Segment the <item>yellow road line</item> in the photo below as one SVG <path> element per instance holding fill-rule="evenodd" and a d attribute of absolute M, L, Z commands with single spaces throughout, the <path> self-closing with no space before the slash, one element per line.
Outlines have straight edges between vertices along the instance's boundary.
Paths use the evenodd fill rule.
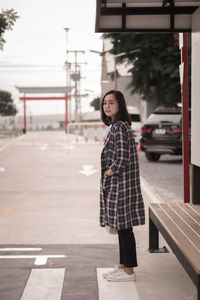
<path fill-rule="evenodd" d="M 5 210 L 3 214 L 1 216 L 0 214 L 0 218 L 6 218 L 10 216 L 14 210 L 13 208 L 7 208 L 9 209 Z"/>

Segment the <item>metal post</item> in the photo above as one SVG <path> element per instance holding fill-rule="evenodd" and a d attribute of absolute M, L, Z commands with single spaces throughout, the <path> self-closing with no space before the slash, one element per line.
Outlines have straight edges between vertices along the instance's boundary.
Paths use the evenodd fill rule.
<path fill-rule="evenodd" d="M 150 253 L 167 253 L 169 252 L 167 248 L 164 246 L 163 248 L 159 248 L 159 231 L 155 224 L 154 223 L 152 219 L 153 215 L 153 214 L 150 207 L 149 208 L 149 249 L 148 249 Z"/>
<path fill-rule="evenodd" d="M 159 249 L 159 233 L 157 228 L 151 219 L 150 217 L 149 220 L 149 252 L 151 252 L 158 251 Z"/>
<path fill-rule="evenodd" d="M 192 203 L 195 204 L 200 204 L 200 167 L 196 166 L 197 165 L 192 165 Z"/>
<path fill-rule="evenodd" d="M 182 98 L 182 138 L 183 160 L 183 167 L 184 187 L 184 203 L 189 203 L 190 201 L 190 182 L 189 161 L 189 107 L 188 76 L 188 35 L 187 33 L 183 33 L 183 41 L 182 54 L 182 58 L 184 65 L 183 81 Z"/>

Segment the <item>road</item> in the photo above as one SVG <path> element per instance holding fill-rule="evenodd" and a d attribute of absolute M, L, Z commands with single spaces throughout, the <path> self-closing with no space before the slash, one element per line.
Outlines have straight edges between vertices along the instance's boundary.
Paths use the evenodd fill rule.
<path fill-rule="evenodd" d="M 99 158 L 102 145 L 90 144 L 81 144 L 80 140 L 78 145 L 72 141 L 68 141 L 66 135 L 62 132 L 44 132 L 36 133 L 32 132 L 13 141 L 7 142 L 0 140 L 2 144 L 0 147 L 1 159 L 1 178 L 0 197 L 1 210 L 0 217 L 6 220 L 10 218 L 10 222 L 4 222 L 5 230 L 0 232 L 0 243 L 23 243 L 24 239 L 28 243 L 51 243 L 53 239 L 57 243 L 81 243 L 82 239 L 86 237 L 89 225 L 98 227 L 99 184 Z M 93 243 L 96 239 L 96 233 L 88 238 L 88 242 Z M 86 172 L 95 172 L 93 176 L 88 176 L 81 173 L 81 171 Z M 103 242 L 108 241 L 106 234 L 102 238 Z M 71 230 L 64 231 L 62 227 L 68 228 L 70 224 Z M 8 236 L 7 233 L 12 231 L 12 235 Z M 56 222 L 57 230 L 53 230 Z M 86 217 L 88 223 L 84 222 Z M 68 216 L 70 212 L 70 219 Z M 32 233 L 30 236 L 30 229 Z"/>
<path fill-rule="evenodd" d="M 126 290 L 130 292 L 128 288 L 116 290 L 104 281 L 97 284 L 96 269 L 109 268 L 115 264 L 118 259 L 117 237 L 109 235 L 99 225 L 99 197 L 100 155 L 102 148 L 102 144 L 93 142 L 86 143 L 80 138 L 78 144 L 72 135 L 68 137 L 62 132 L 31 132 L 18 138 L 12 139 L 0 139 L 0 270 L 0 300 L 7 300 L 98 300 L 102 300 L 106 298 L 98 298 L 98 287 L 102 285 L 101 291 L 107 295 L 111 290 L 117 294 L 109 299 L 124 299 L 124 294 L 120 296 L 120 291 Z M 170 300 L 188 299 L 194 292 L 193 285 L 189 283 L 187 276 L 172 253 L 166 254 L 169 260 L 163 259 L 163 254 L 154 256 L 148 253 L 148 223 L 144 226 L 140 226 L 134 229 L 137 241 L 138 257 L 140 267 L 137 272 L 138 280 L 131 291 L 131 298 L 126 296 L 127 300 L 132 299 L 134 293 L 134 299 L 139 300 L 161 299 L 168 300 L 168 286 L 171 286 Z M 146 161 L 144 154 L 139 152 L 139 156 L 142 179 L 150 190 L 154 192 L 165 201 L 180 200 L 182 196 L 181 165 L 181 160 L 173 157 L 167 157 L 154 164 Z M 162 280 L 164 267 L 167 273 L 172 272 L 175 277 L 167 276 Z M 150 200 L 144 192 L 144 196 L 146 204 Z M 177 294 L 176 289 L 177 284 L 182 287 Z M 159 268 L 159 264 L 166 264 L 163 268 Z M 151 290 L 151 299 L 148 291 Z M 145 276 L 145 280 L 141 279 Z M 161 278 L 161 282 L 157 281 Z"/>
<path fill-rule="evenodd" d="M 158 162 L 149 162 L 145 157 L 144 151 L 139 153 L 140 167 L 141 175 L 147 182 L 159 195 L 162 200 L 169 202 L 174 201 L 178 201 L 183 202 L 183 176 L 182 157 L 180 156 L 167 155 L 163 155 Z"/>

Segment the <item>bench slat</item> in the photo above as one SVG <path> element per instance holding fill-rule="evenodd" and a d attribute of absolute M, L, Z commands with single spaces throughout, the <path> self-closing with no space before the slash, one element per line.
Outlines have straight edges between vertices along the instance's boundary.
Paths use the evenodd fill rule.
<path fill-rule="evenodd" d="M 195 204 L 197 205 L 191 204 L 187 204 L 187 206 L 188 206 L 193 210 L 197 213 L 196 214 L 200 216 L 200 205 Z"/>
<path fill-rule="evenodd" d="M 193 218 L 191 214 L 190 214 L 185 210 L 185 206 L 184 206 L 174 203 L 170 204 L 169 203 L 170 208 L 175 211 L 178 215 L 180 219 L 184 220 L 185 225 L 187 224 L 188 227 L 191 228 L 192 231 L 196 233 L 195 236 L 196 237 L 194 241 L 194 243 L 196 239 L 198 245 L 199 245 L 198 247 L 200 250 L 200 215 L 199 218 Z M 195 212 L 194 213 L 195 215 Z M 199 240 L 199 243 L 198 242 Z"/>
<path fill-rule="evenodd" d="M 188 239 L 185 235 L 182 230 L 182 228 L 177 227 L 176 223 L 169 215 L 165 210 L 163 207 L 165 206 L 165 203 L 159 204 L 157 204 L 153 203 L 155 204 L 150 204 L 150 208 L 152 208 L 152 212 L 155 214 L 159 221 L 168 233 L 173 237 L 174 241 L 181 250 L 187 259 L 193 267 L 198 275 L 199 273 L 200 275 L 200 253 Z"/>
<path fill-rule="evenodd" d="M 200 237 L 188 224 L 190 220 L 190 218 L 187 214 L 184 219 L 182 218 L 181 214 L 181 210 L 179 209 L 177 213 L 171 204 L 168 205 L 166 202 L 166 205 L 162 205 L 162 207 L 171 219 L 173 220 L 177 227 L 177 230 L 179 230 L 185 234 L 194 246 L 195 247 L 198 249 L 199 253 L 199 258 L 200 256 Z M 177 206 L 176 207 L 177 209 Z"/>
<path fill-rule="evenodd" d="M 199 228 L 198 233 L 200 229 L 200 213 L 199 215 L 197 211 L 193 209 L 194 205 L 190 204 L 178 203 L 177 205 L 182 208 L 183 211 L 184 209 L 185 213 L 189 214 L 191 218 L 195 220 L 195 222 L 199 224 Z"/>

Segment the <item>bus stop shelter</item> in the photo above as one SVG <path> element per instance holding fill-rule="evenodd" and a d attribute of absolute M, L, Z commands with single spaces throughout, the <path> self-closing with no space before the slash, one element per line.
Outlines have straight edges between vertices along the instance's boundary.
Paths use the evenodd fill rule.
<path fill-rule="evenodd" d="M 195 204 L 200 204 L 200 136 L 199 132 L 200 126 L 200 120 L 199 116 L 200 110 L 200 27 L 200 1 L 172 0 L 96 0 L 96 19 L 95 32 L 110 32 L 157 33 L 184 33 L 182 54 L 184 67 L 183 78 L 182 100 L 183 106 L 183 154 L 184 174 L 184 180 L 186 177 L 187 185 L 184 181 L 184 188 L 188 194 L 191 182 L 191 190 L 192 202 Z M 190 183 L 189 178 L 189 158 L 188 151 L 184 152 L 189 146 L 187 142 L 189 131 L 189 126 L 187 117 L 188 113 L 188 78 L 187 55 L 187 33 L 191 33 L 192 61 L 191 83 L 192 81 L 191 92 L 191 159 L 192 179 Z"/>

